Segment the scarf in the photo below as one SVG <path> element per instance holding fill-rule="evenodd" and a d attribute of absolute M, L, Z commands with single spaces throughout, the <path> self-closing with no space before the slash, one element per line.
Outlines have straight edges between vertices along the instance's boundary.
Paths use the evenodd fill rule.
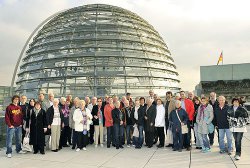
<path fill-rule="evenodd" d="M 38 109 L 34 108 L 34 111 L 36 116 L 36 118 L 41 109 Z"/>
<path fill-rule="evenodd" d="M 69 106 L 67 105 L 63 105 L 62 110 L 62 112 L 65 118 L 69 117 Z"/>
<path fill-rule="evenodd" d="M 83 118 L 83 132 L 85 133 L 86 130 L 87 132 L 87 118 L 86 111 L 84 108 L 84 111 L 81 110 Z"/>
<path fill-rule="evenodd" d="M 206 109 L 206 105 L 201 105 L 200 108 L 199 114 L 200 113 L 198 120 L 199 118 L 199 121 L 202 121 L 200 120 L 204 118 L 204 110 Z"/>
<path fill-rule="evenodd" d="M 98 114 L 97 114 L 99 121 L 99 125 L 102 124 L 103 124 L 103 112 L 101 111 L 101 107 L 98 106 Z"/>
<path fill-rule="evenodd" d="M 134 118 L 137 120 L 138 120 L 138 110 L 140 106 L 135 106 Z"/>

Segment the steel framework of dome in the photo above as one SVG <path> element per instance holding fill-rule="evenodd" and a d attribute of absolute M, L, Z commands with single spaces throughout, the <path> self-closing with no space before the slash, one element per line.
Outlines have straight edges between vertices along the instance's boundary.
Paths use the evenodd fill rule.
<path fill-rule="evenodd" d="M 162 91 L 171 90 L 175 92 L 179 90 L 178 83 L 179 85 L 178 75 L 174 61 L 167 46 L 156 30 L 147 22 L 136 14 L 122 8 L 114 6 L 101 4 L 94 4 L 76 7 L 57 14 L 44 24 L 42 24 L 41 28 L 33 38 L 26 53 L 22 59 L 16 82 L 16 92 L 20 94 L 24 94 L 30 97 L 35 97 L 41 88 L 47 92 L 52 91 L 57 96 L 64 96 L 68 94 L 81 97 L 85 95 L 92 95 L 99 96 L 115 94 L 119 96 L 129 92 L 136 96 L 144 96 L 148 94 L 148 90 L 152 89 L 157 93 L 162 95 Z"/>

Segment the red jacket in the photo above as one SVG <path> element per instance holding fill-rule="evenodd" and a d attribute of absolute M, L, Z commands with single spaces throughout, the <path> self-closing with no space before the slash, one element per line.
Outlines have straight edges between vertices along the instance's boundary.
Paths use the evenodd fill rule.
<path fill-rule="evenodd" d="M 23 125 L 23 116 L 22 109 L 18 104 L 17 106 L 13 104 L 11 104 L 6 108 L 5 117 L 5 121 L 7 126 L 8 124 L 8 127 L 15 126 L 13 127 L 18 127 L 22 125 Z"/>
<path fill-rule="evenodd" d="M 106 104 L 104 108 L 105 123 L 105 127 L 108 127 L 113 126 L 112 111 L 114 108 L 113 104 L 111 107 L 110 104 Z"/>
<path fill-rule="evenodd" d="M 194 111 L 195 113 L 194 106 L 193 102 L 189 99 L 186 98 L 185 101 L 184 99 L 186 111 L 188 115 L 190 121 L 193 121 L 194 117 Z"/>

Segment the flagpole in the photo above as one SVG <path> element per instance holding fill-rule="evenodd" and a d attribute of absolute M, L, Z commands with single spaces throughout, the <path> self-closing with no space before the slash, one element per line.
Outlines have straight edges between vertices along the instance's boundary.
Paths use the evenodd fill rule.
<path fill-rule="evenodd" d="M 222 57 L 222 66 L 223 64 L 224 58 L 223 53 L 223 49 L 222 51 L 222 55 L 221 53 Z"/>

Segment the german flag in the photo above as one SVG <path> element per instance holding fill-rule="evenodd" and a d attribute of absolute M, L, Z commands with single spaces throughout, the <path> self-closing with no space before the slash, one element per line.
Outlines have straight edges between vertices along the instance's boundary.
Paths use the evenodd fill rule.
<path fill-rule="evenodd" d="M 223 65 L 223 51 L 222 51 L 218 60 L 217 65 L 218 65 L 221 61 Z"/>

